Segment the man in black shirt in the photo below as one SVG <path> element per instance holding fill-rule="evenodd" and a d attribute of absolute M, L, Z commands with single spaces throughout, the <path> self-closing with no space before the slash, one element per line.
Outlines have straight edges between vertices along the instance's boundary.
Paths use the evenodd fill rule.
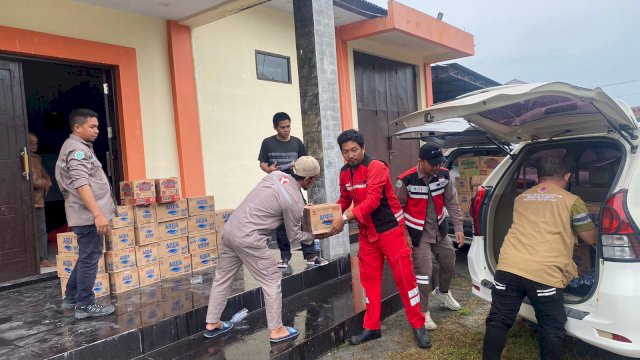
<path fill-rule="evenodd" d="M 277 133 L 273 136 L 264 139 L 262 143 L 258 159 L 260 162 L 260 168 L 267 173 L 277 170 L 290 174 L 294 163 L 299 157 L 307 155 L 305 147 L 302 141 L 298 138 L 290 135 L 291 125 L 291 120 L 288 114 L 281 112 L 277 112 L 273 117 L 273 126 Z M 282 224 L 275 230 L 278 246 L 281 253 L 281 261 L 277 263 L 278 268 L 288 269 L 291 256 L 291 251 L 284 224 Z M 312 266 L 323 266 L 329 263 L 324 259 L 320 258 L 319 254 L 314 248 L 313 244 L 309 245 L 301 243 L 304 258 L 307 260 L 307 265 Z"/>

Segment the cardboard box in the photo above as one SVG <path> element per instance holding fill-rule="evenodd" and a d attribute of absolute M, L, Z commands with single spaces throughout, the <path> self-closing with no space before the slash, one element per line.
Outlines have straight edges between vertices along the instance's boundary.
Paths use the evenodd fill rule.
<path fill-rule="evenodd" d="M 457 159 L 457 164 L 459 173 L 461 178 L 469 177 L 477 175 L 480 175 L 479 161 L 479 157 L 461 157 Z"/>
<path fill-rule="evenodd" d="M 473 193 L 471 192 L 458 192 L 458 202 L 460 207 L 463 208 L 468 209 L 470 205 L 471 199 L 473 197 Z"/>
<path fill-rule="evenodd" d="M 195 215 L 188 218 L 188 231 L 189 235 L 205 232 L 210 232 L 215 231 L 215 217 L 214 213 L 210 213 L 206 214 Z"/>
<path fill-rule="evenodd" d="M 197 271 L 212 267 L 217 265 L 217 261 L 218 253 L 217 249 L 212 249 L 208 250 L 194 253 L 191 254 L 192 258 L 192 271 Z"/>
<path fill-rule="evenodd" d="M 226 222 L 227 222 L 234 210 L 235 209 L 217 209 L 219 210 L 215 210 L 215 224 L 216 228 L 222 228 Z"/>
<path fill-rule="evenodd" d="M 77 262 L 78 255 L 72 254 L 62 254 L 56 256 L 57 268 L 57 273 L 60 278 L 64 277 L 68 278 L 71 274 Z M 106 268 L 105 265 L 105 257 L 101 256 L 98 263 L 98 267 L 97 274 L 105 273 Z"/>
<path fill-rule="evenodd" d="M 129 248 L 125 249 L 111 251 L 106 251 L 105 257 L 107 272 L 117 272 L 129 269 L 132 269 L 136 267 L 136 248 Z"/>
<path fill-rule="evenodd" d="M 338 204 L 317 204 L 319 205 L 304 206 L 302 226 L 303 231 L 315 234 L 323 234 L 328 232 L 331 227 L 333 218 L 336 218 L 342 221 L 342 217 L 341 206 Z"/>
<path fill-rule="evenodd" d="M 488 175 L 504 160 L 504 156 L 481 156 L 479 159 L 479 169 L 482 170 L 486 170 L 489 172 L 486 174 L 481 174 L 484 175 Z"/>
<path fill-rule="evenodd" d="M 182 218 L 186 218 L 188 215 L 188 204 L 186 198 L 178 201 L 161 204 L 157 204 L 156 209 L 158 222 L 163 222 Z"/>
<path fill-rule="evenodd" d="M 471 191 L 470 178 L 462 177 L 456 177 L 453 182 L 455 189 L 459 192 L 467 192 Z"/>
<path fill-rule="evenodd" d="M 208 213 L 215 213 L 215 201 L 214 196 L 203 196 L 201 197 L 196 197 L 188 198 L 188 215 L 191 216 Z"/>
<path fill-rule="evenodd" d="M 160 269 L 161 279 L 164 279 L 191 273 L 191 255 L 187 254 L 185 255 L 181 255 L 169 257 L 163 260 L 160 260 Z"/>
<path fill-rule="evenodd" d="M 166 259 L 170 257 L 181 255 L 185 255 L 189 253 L 188 240 L 186 237 L 179 238 L 164 240 L 158 243 L 158 260 L 162 260 Z"/>
<path fill-rule="evenodd" d="M 155 263 L 143 266 L 138 268 L 139 278 L 140 287 L 142 287 L 156 283 L 160 281 L 160 272 L 159 263 Z"/>
<path fill-rule="evenodd" d="M 470 182 L 472 189 L 471 191 L 474 191 L 476 187 L 483 184 L 484 182 L 488 177 L 489 176 L 483 175 L 478 175 L 476 176 L 472 176 L 470 180 Z"/>
<path fill-rule="evenodd" d="M 141 302 L 143 305 L 143 309 L 145 304 L 156 302 L 160 300 L 161 298 L 161 288 L 160 284 L 155 286 L 149 287 L 141 287 L 140 290 L 140 294 Z M 159 268 L 159 264 L 158 262 L 158 266 Z"/>
<path fill-rule="evenodd" d="M 217 248 L 217 237 L 215 232 L 207 232 L 193 235 L 189 235 L 188 239 L 188 243 L 189 253 L 193 253 Z"/>
<path fill-rule="evenodd" d="M 77 236 L 72 232 L 66 232 L 64 233 L 57 233 L 57 241 L 58 253 L 59 255 L 66 254 L 73 254 L 78 255 L 78 249 Z"/>
<path fill-rule="evenodd" d="M 164 319 L 169 318 L 186 312 L 193 309 L 193 297 L 191 293 L 187 293 L 179 297 L 168 299 L 162 300 L 162 313 Z"/>
<path fill-rule="evenodd" d="M 115 229 L 111 228 L 107 232 L 105 239 L 106 243 L 106 249 L 109 251 L 119 250 L 134 247 L 135 245 L 135 230 L 133 226 L 122 228 Z"/>
<path fill-rule="evenodd" d="M 134 211 L 134 207 L 131 205 L 126 205 L 122 206 L 116 206 L 117 216 L 112 219 L 112 228 L 117 229 L 125 227 L 134 226 L 135 224 Z"/>
<path fill-rule="evenodd" d="M 170 177 L 168 178 L 163 178 L 155 179 L 156 199 L 156 203 L 162 203 L 175 202 L 181 198 L 180 191 L 180 185 L 178 177 Z"/>
<path fill-rule="evenodd" d="M 164 240 L 173 238 L 184 237 L 188 236 L 188 232 L 187 219 L 181 219 L 163 222 L 158 223 L 158 232 L 160 240 Z"/>
<path fill-rule="evenodd" d="M 109 295 L 110 291 L 109 280 L 109 275 L 106 273 L 98 273 L 95 280 L 93 290 L 96 298 L 104 296 Z M 67 284 L 69 277 L 60 277 L 61 285 L 61 292 L 62 298 L 64 298 Z"/>
<path fill-rule="evenodd" d="M 144 180 L 124 181 L 120 182 L 120 197 L 123 205 L 145 205 L 152 204 L 156 202 L 155 184 L 153 180 L 144 179 Z"/>
<path fill-rule="evenodd" d="M 135 246 L 141 246 L 153 243 L 158 242 L 160 238 L 159 239 L 158 223 L 147 223 L 149 224 L 136 225 L 134 229 L 135 239 Z"/>
<path fill-rule="evenodd" d="M 590 251 L 591 246 L 585 243 L 581 243 L 574 246 L 573 256 L 573 260 L 577 267 L 578 271 L 578 275 L 582 275 L 589 274 L 592 268 L 591 263 L 591 249 Z"/>
<path fill-rule="evenodd" d="M 140 225 L 157 222 L 157 217 L 156 204 L 146 205 L 138 206 L 134 207 L 134 213 L 135 225 Z"/>
<path fill-rule="evenodd" d="M 135 247 L 136 251 L 136 263 L 138 267 L 140 267 L 154 263 L 155 263 L 159 260 L 158 255 L 158 243 L 154 243 Z"/>
<path fill-rule="evenodd" d="M 139 276 L 137 268 L 130 269 L 116 272 L 109 273 L 110 284 L 111 288 L 111 293 L 116 294 L 128 291 L 139 288 Z"/>

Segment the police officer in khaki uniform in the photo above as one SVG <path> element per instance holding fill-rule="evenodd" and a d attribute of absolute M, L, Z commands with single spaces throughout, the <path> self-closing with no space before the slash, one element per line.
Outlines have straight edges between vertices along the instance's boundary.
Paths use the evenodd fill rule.
<path fill-rule="evenodd" d="M 268 327 L 270 331 L 270 342 L 276 343 L 296 337 L 299 332 L 295 327 L 282 326 L 282 311 L 281 274 L 278 270 L 267 244 L 274 230 L 284 222 L 289 241 L 311 244 L 315 236 L 301 231 L 304 203 L 301 190 L 310 188 L 321 171 L 319 164 L 312 156 L 302 156 L 295 161 L 291 175 L 278 170 L 272 171 L 251 191 L 233 213 L 224 227 L 220 254 L 210 295 L 204 336 L 209 338 L 218 336 L 230 330 L 234 324 L 227 321 L 221 321 L 220 317 L 225 307 L 234 276 L 244 264 L 248 270 L 261 286 L 264 297 Z M 329 235 L 317 235 L 316 238 L 323 238 Z"/>
<path fill-rule="evenodd" d="M 537 166 L 538 185 L 524 192 L 515 199 L 512 224 L 501 247 L 492 292 L 492 303 L 490 313 L 486 321 L 486 329 L 483 348 L 483 359 L 500 359 L 507 335 L 520 309 L 523 300 L 526 296 L 534 310 L 540 329 L 540 351 L 542 359 L 561 359 L 566 319 L 563 290 L 577 274 L 576 267 L 572 259 L 576 235 L 590 245 L 595 245 L 597 240 L 597 231 L 589 216 L 585 203 L 577 196 L 565 190 L 571 175 L 562 159 L 556 158 L 542 158 Z"/>
<path fill-rule="evenodd" d="M 64 196 L 67 221 L 78 239 L 79 257 L 68 281 L 62 305 L 63 309 L 75 308 L 75 319 L 110 315 L 115 308 L 111 305 L 104 306 L 96 304 L 93 289 L 98 267 L 98 262 L 103 253 L 103 237 L 107 231 L 109 222 L 115 215 L 116 209 L 109 182 L 93 150 L 93 144 L 99 134 L 97 113 L 88 109 L 76 109 L 71 112 L 69 121 L 72 133 L 63 145 L 56 164 L 55 175 L 58 185 Z"/>

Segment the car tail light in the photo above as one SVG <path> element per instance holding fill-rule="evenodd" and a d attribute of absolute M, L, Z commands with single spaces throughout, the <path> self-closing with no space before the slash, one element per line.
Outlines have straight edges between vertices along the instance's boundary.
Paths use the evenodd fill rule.
<path fill-rule="evenodd" d="M 627 190 L 622 190 L 612 195 L 605 203 L 602 208 L 600 216 L 602 253 L 603 258 L 611 260 L 623 260 L 640 261 L 640 233 L 636 225 L 630 217 L 626 204 Z"/>
<path fill-rule="evenodd" d="M 479 219 L 480 213 L 480 208 L 483 201 L 487 193 L 486 189 L 482 186 L 478 186 L 477 191 L 472 198 L 470 202 L 470 207 L 469 212 L 473 222 L 474 235 L 481 235 L 480 230 L 480 223 Z"/>

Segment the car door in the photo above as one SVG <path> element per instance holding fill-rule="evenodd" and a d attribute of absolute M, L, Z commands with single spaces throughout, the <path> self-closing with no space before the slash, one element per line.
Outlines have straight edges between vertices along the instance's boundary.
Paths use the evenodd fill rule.
<path fill-rule="evenodd" d="M 436 123 L 453 118 L 462 118 L 482 130 L 490 133 L 508 143 L 516 143 L 568 136 L 595 134 L 616 131 L 625 138 L 629 145 L 634 146 L 628 139 L 633 139 L 638 128 L 638 124 L 629 106 L 613 99 L 600 89 L 587 89 L 560 82 L 503 86 L 480 90 L 455 99 L 451 101 L 438 104 L 395 120 L 404 122 L 406 126 L 415 126 L 427 123 Z"/>

